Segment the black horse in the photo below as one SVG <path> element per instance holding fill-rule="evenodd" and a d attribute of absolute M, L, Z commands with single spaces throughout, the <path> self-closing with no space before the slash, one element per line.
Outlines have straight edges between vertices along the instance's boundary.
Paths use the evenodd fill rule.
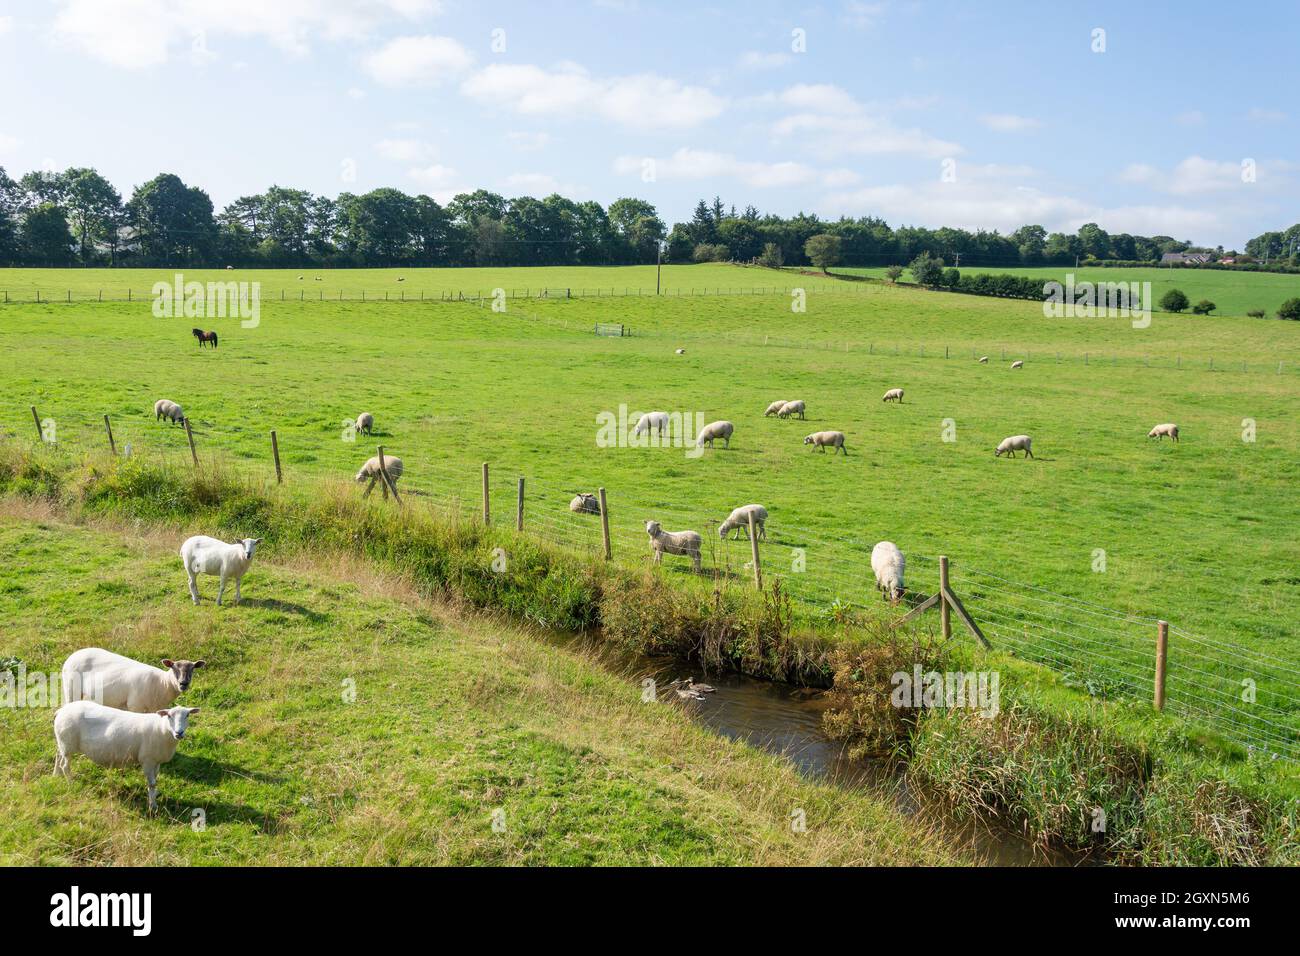
<path fill-rule="evenodd" d="M 204 331 L 195 327 L 191 333 L 197 338 L 201 349 L 205 342 L 211 342 L 214 349 L 218 346 L 218 337 L 216 331 Z"/>

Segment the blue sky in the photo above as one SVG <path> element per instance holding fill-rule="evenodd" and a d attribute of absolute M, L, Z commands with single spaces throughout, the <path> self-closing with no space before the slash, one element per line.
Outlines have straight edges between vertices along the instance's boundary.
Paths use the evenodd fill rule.
<path fill-rule="evenodd" d="M 1108 229 L 1240 247 L 1249 236 L 1300 221 L 1300 139 L 1295 67 L 1300 5 L 1267 1 L 1244 8 L 1209 2 L 1154 3 L 767 2 L 721 3 L 583 0 L 566 3 L 471 3 L 460 0 L 56 0 L 38 4 L 0 0 L 0 163 L 13 175 L 35 168 L 97 167 L 124 192 L 164 170 L 207 189 L 217 206 L 276 183 L 331 195 L 389 185 L 440 199 L 480 186 L 510 195 L 560 193 L 578 199 L 648 198 L 669 223 L 687 218 L 701 195 L 782 214 L 877 215 L 899 224 L 1010 230 L 1029 221 L 1068 231 L 1090 220 Z"/>

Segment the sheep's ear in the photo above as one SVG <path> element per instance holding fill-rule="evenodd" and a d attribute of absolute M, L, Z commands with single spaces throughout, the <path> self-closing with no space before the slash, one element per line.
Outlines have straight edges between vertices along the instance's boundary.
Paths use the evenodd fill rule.
<path fill-rule="evenodd" d="M 195 669 L 197 669 L 206 666 L 206 661 L 201 659 L 202 660 L 195 661 L 193 665 Z"/>
<path fill-rule="evenodd" d="M 170 717 L 170 712 L 164 709 L 156 711 L 156 715 L 166 717 Z"/>
<path fill-rule="evenodd" d="M 170 668 L 174 666 L 174 661 L 167 659 L 163 659 L 161 663 L 166 668 Z"/>
<path fill-rule="evenodd" d="M 188 711 L 191 716 L 200 712 L 201 708 L 192 708 Z"/>

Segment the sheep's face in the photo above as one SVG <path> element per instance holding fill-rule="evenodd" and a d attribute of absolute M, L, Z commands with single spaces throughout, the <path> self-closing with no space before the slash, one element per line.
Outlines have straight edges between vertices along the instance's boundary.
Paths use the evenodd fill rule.
<path fill-rule="evenodd" d="M 995 457 L 1000 457 L 1004 450 L 1001 446 L 997 446 L 994 451 Z"/>
<path fill-rule="evenodd" d="M 814 437 L 810 435 L 806 437 L 802 442 L 806 445 L 810 445 L 814 444 Z"/>
<path fill-rule="evenodd" d="M 244 556 L 246 560 L 251 560 L 254 554 L 256 548 L 262 539 L 243 539 L 242 543 L 244 550 Z"/>
<path fill-rule="evenodd" d="M 646 521 L 646 531 L 649 536 L 654 537 L 660 533 L 661 529 L 660 523 L 656 521 Z"/>
<path fill-rule="evenodd" d="M 200 708 L 175 707 L 169 709 L 156 711 L 157 715 L 166 718 L 170 732 L 175 740 L 183 739 L 187 731 L 190 716 L 200 712 Z"/>
<path fill-rule="evenodd" d="M 193 661 L 182 660 L 174 661 L 167 659 L 161 661 L 164 667 L 169 669 L 175 677 L 179 687 L 182 692 L 186 691 L 192 682 L 194 670 L 205 666 L 205 660 Z"/>

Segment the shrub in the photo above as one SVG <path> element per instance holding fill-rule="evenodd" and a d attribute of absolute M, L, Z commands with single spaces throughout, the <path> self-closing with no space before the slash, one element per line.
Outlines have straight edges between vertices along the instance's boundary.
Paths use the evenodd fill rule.
<path fill-rule="evenodd" d="M 890 265 L 885 271 L 886 275 L 891 283 L 896 283 L 901 276 L 904 270 L 902 266 L 894 264 L 896 265 Z"/>
<path fill-rule="evenodd" d="M 1259 318 L 1264 318 L 1266 314 L 1265 310 L 1261 309 L 1252 309 L 1247 312 L 1248 317 Z"/>
<path fill-rule="evenodd" d="M 1216 304 L 1207 299 L 1202 299 L 1196 305 L 1192 307 L 1192 311 L 1196 314 L 1203 315 L 1208 315 L 1217 308 Z"/>
<path fill-rule="evenodd" d="M 928 252 L 923 252 L 914 259 L 910 265 L 910 269 L 916 282 L 923 286 L 933 288 L 942 284 L 944 264 L 942 259 L 932 258 Z"/>
<path fill-rule="evenodd" d="M 805 244 L 805 253 L 812 264 L 826 272 L 830 267 L 839 263 L 842 255 L 842 242 L 839 236 L 828 234 L 820 234 L 810 237 Z"/>
<path fill-rule="evenodd" d="M 1162 296 L 1159 303 L 1161 309 L 1168 312 L 1178 313 L 1187 309 L 1190 303 L 1187 297 L 1181 290 L 1175 289 L 1171 289 Z"/>
<path fill-rule="evenodd" d="M 775 243 L 765 243 L 762 251 L 757 260 L 759 265 L 770 268 L 779 268 L 783 265 L 784 261 L 783 253 L 780 246 Z"/>
<path fill-rule="evenodd" d="M 949 268 L 944 270 L 942 279 L 942 283 L 944 287 L 952 289 L 958 287 L 962 276 L 957 268 Z"/>
<path fill-rule="evenodd" d="M 728 247 L 722 244 L 700 243 L 695 246 L 692 256 L 693 260 L 698 263 L 711 262 L 727 262 L 730 258 L 730 252 Z"/>
<path fill-rule="evenodd" d="M 1279 308 L 1277 314 L 1278 318 L 1286 320 L 1300 321 L 1300 298 L 1292 298 L 1285 301 Z"/>

